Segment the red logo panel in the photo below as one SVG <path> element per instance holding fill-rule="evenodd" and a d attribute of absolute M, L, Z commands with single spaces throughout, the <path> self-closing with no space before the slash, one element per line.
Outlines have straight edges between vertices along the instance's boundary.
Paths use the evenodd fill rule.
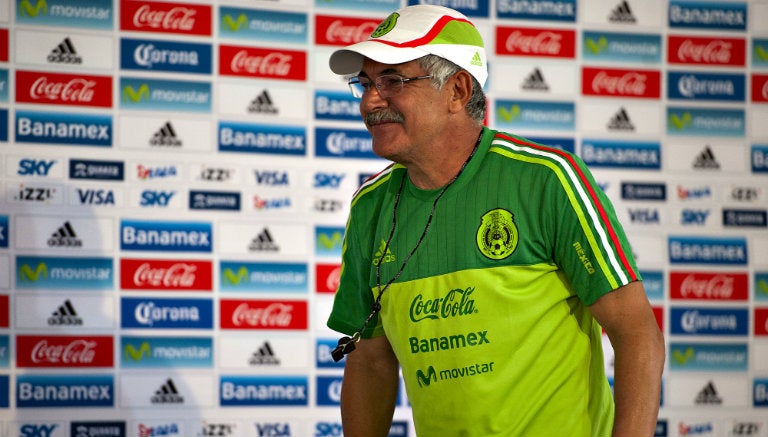
<path fill-rule="evenodd" d="M 9 58 L 9 34 L 8 29 L 0 29 L 0 62 L 8 62 Z"/>
<path fill-rule="evenodd" d="M 695 300 L 730 301 L 746 301 L 748 297 L 748 277 L 747 273 L 719 272 L 671 272 L 670 277 L 670 299 Z"/>
<path fill-rule="evenodd" d="M 212 265 L 211 261 L 181 260 L 132 259 L 121 259 L 120 288 L 130 290 L 158 290 L 181 291 L 209 291 L 213 290 Z"/>
<path fill-rule="evenodd" d="M 316 264 L 316 289 L 318 293 L 335 293 L 339 285 L 341 265 L 337 264 Z"/>
<path fill-rule="evenodd" d="M 751 78 L 751 98 L 752 102 L 761 103 L 768 103 L 768 75 L 764 74 L 753 74 Z"/>
<path fill-rule="evenodd" d="M 223 75 L 241 76 L 304 81 L 307 76 L 307 59 L 306 52 L 280 49 L 268 49 L 221 45 L 219 53 L 219 73 Z"/>
<path fill-rule="evenodd" d="M 16 340 L 17 348 L 17 367 L 113 367 L 114 356 L 113 337 L 109 336 L 43 336 L 19 335 Z"/>
<path fill-rule="evenodd" d="M 584 67 L 582 74 L 582 95 L 617 97 L 644 98 L 659 98 L 661 90 L 661 73 L 655 70 L 615 69 Z"/>
<path fill-rule="evenodd" d="M 0 295 L 0 328 L 8 328 L 9 326 L 9 295 Z"/>
<path fill-rule="evenodd" d="M 745 66 L 746 58 L 746 44 L 744 39 L 734 38 L 679 36 L 669 35 L 668 40 L 668 62 L 674 64 L 686 64 L 732 66 Z"/>
<path fill-rule="evenodd" d="M 659 307 L 653 306 L 652 309 L 654 316 L 659 327 L 662 332 L 663 332 L 664 328 L 664 324 L 663 323 L 664 317 L 663 315 L 664 311 L 663 307 Z"/>
<path fill-rule="evenodd" d="M 754 320 L 755 320 L 755 335 L 760 336 L 768 336 L 768 308 L 756 308 Z"/>
<path fill-rule="evenodd" d="M 209 5 L 177 3 L 150 1 L 121 0 L 120 7 L 120 30 L 167 33 L 208 36 L 212 35 L 212 9 Z"/>
<path fill-rule="evenodd" d="M 576 47 L 575 40 L 575 31 L 562 29 L 534 28 L 508 27 L 498 26 L 496 30 L 496 53 L 500 55 L 527 56 L 563 58 L 575 58 Z"/>
<path fill-rule="evenodd" d="M 269 330 L 306 330 L 308 326 L 308 305 L 306 301 L 249 300 L 228 299 L 221 299 L 220 304 L 220 324 L 222 329 Z"/>
<path fill-rule="evenodd" d="M 376 28 L 380 20 L 374 19 L 317 15 L 315 18 L 315 44 L 339 46 L 344 46 L 366 40 Z"/>
<path fill-rule="evenodd" d="M 112 107 L 112 76 L 95 76 L 75 74 L 62 74 L 46 72 L 16 71 L 16 102 L 27 103 L 107 107 Z"/>

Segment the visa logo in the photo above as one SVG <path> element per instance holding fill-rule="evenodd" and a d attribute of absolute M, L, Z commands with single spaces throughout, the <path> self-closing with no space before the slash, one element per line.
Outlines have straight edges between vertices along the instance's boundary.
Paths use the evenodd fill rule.
<path fill-rule="evenodd" d="M 52 436 L 54 431 L 58 425 L 56 424 L 51 424 L 47 425 L 43 424 L 24 424 L 19 428 L 20 436 L 25 437 L 48 437 Z"/>
<path fill-rule="evenodd" d="M 654 209 L 631 209 L 627 212 L 629 213 L 630 219 L 633 223 L 650 224 L 658 224 L 660 221 L 659 214 L 658 210 Z"/>
<path fill-rule="evenodd" d="M 314 188 L 339 188 L 340 185 L 346 174 L 316 173 L 314 179 Z"/>
<path fill-rule="evenodd" d="M 46 176 L 49 174 L 51 167 L 57 162 L 55 160 L 20 159 L 19 166 L 17 171 L 17 175 L 22 176 Z"/>
<path fill-rule="evenodd" d="M 292 436 L 290 426 L 288 423 L 256 423 L 255 426 L 259 437 L 288 437 Z"/>
<path fill-rule="evenodd" d="M 114 193 L 112 190 L 96 189 L 78 189 L 76 191 L 80 204 L 87 205 L 115 205 Z"/>
<path fill-rule="evenodd" d="M 255 170 L 254 174 L 257 186 L 258 185 L 281 186 L 285 186 L 289 185 L 289 180 L 288 173 L 284 171 L 263 171 Z"/>
<path fill-rule="evenodd" d="M 147 206 L 151 207 L 155 206 L 162 207 L 167 207 L 171 199 L 175 194 L 175 191 L 167 191 L 144 190 L 141 194 L 140 202 L 140 206 Z"/>
<path fill-rule="evenodd" d="M 684 225 L 704 225 L 710 213 L 710 210 L 703 210 L 683 209 L 681 217 L 681 223 Z"/>

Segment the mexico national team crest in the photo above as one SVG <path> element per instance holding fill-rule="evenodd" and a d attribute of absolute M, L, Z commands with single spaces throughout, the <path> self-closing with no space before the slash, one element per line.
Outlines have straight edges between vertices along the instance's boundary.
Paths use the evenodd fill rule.
<path fill-rule="evenodd" d="M 372 38 L 376 38 L 381 37 L 385 35 L 391 31 L 395 26 L 399 17 L 399 13 L 395 12 L 388 16 L 385 20 L 380 23 L 370 36 Z"/>
<path fill-rule="evenodd" d="M 482 216 L 480 225 L 478 229 L 476 237 L 479 250 L 487 257 L 494 260 L 501 260 L 511 255 L 515 250 L 517 246 L 519 237 L 517 227 L 514 222 L 513 214 L 505 209 L 498 208 L 487 212 Z"/>

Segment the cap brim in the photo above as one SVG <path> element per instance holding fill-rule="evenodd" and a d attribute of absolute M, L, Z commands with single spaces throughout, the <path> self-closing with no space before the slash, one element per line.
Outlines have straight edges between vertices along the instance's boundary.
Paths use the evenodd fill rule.
<path fill-rule="evenodd" d="M 347 75 L 356 73 L 361 71 L 365 57 L 381 63 L 388 64 L 398 64 L 408 62 L 422 57 L 430 53 L 418 48 L 400 48 L 393 50 L 392 46 L 375 41 L 369 40 L 360 42 L 338 50 L 331 54 L 329 61 L 330 68 L 335 74 L 342 75 Z"/>

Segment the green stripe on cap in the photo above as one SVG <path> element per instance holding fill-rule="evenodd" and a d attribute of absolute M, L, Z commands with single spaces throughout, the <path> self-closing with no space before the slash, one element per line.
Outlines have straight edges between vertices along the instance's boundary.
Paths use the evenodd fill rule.
<path fill-rule="evenodd" d="M 478 31 L 472 24 L 465 21 L 451 20 L 441 30 L 428 44 L 451 44 L 468 45 L 484 47 L 483 41 Z"/>

